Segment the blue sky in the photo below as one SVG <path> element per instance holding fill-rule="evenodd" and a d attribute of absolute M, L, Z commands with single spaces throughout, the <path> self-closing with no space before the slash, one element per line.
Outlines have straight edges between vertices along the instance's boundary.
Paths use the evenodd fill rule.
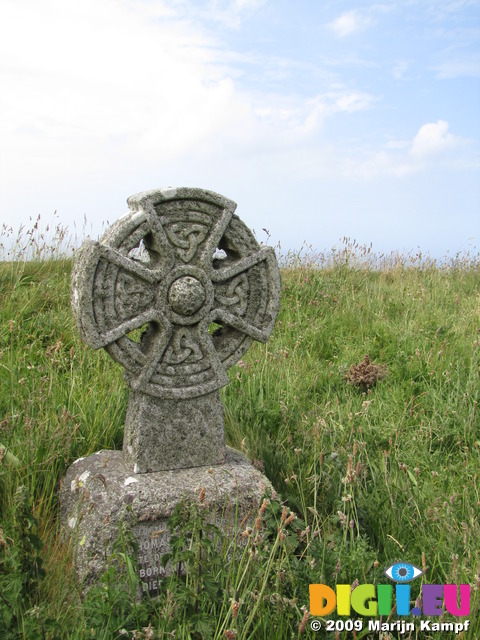
<path fill-rule="evenodd" d="M 3 0 L 0 19 L 1 79 L 1 221 L 16 228 L 39 215 L 46 224 L 55 210 L 64 225 L 81 228 L 85 215 L 93 236 L 126 212 L 126 197 L 149 188 L 172 186 L 196 186 L 214 190 L 237 202 L 239 216 L 265 241 L 264 227 L 283 251 L 299 249 L 305 241 L 316 250 L 330 249 L 346 236 L 379 252 L 421 250 L 437 257 L 480 248 L 480 0 L 406 0 L 399 2 L 248 0 Z"/>

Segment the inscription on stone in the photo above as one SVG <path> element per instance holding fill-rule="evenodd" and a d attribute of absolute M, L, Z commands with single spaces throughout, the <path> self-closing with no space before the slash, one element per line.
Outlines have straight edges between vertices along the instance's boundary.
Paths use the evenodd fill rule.
<path fill-rule="evenodd" d="M 154 596 L 159 587 L 159 580 L 168 573 L 161 563 L 163 555 L 167 553 L 169 549 L 168 541 L 168 531 L 164 528 L 159 530 L 157 525 L 138 525 L 133 529 L 138 542 L 138 573 L 143 591 L 147 591 Z"/>

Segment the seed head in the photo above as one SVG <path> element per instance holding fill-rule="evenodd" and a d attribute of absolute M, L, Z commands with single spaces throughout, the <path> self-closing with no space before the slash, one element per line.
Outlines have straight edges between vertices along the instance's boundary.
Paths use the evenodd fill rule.
<path fill-rule="evenodd" d="M 289 517 L 287 518 L 285 522 L 285 526 L 287 526 L 296 519 L 296 515 L 294 513 L 290 513 Z"/>
<path fill-rule="evenodd" d="M 240 608 L 240 604 L 237 600 L 233 599 L 232 602 L 231 608 L 232 610 L 232 616 L 235 620 L 237 618 L 239 609 Z"/>
<path fill-rule="evenodd" d="M 305 608 L 303 616 L 301 622 L 299 626 L 299 634 L 302 634 L 305 630 L 308 618 L 310 617 L 310 612 Z"/>

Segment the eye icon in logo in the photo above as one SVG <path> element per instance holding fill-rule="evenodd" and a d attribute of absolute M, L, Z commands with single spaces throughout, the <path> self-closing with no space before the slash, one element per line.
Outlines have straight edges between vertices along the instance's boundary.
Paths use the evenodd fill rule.
<path fill-rule="evenodd" d="M 423 571 L 411 564 L 402 562 L 398 562 L 389 566 L 384 572 L 390 579 L 398 583 L 407 583 L 411 581 L 424 573 Z"/>

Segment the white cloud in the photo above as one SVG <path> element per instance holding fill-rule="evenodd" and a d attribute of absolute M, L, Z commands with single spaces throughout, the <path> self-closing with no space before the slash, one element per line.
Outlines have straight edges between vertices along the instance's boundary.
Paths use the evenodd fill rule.
<path fill-rule="evenodd" d="M 41 2 L 7 2 L 8 19 L 0 27 L 0 54 L 5 61 L 0 77 L 5 96 L 0 123 L 2 138 L 2 181 L 10 190 L 32 182 L 42 185 L 65 181 L 84 181 L 87 176 L 113 174 L 134 167 L 152 167 L 191 156 L 210 158 L 222 153 L 247 155 L 283 152 L 305 143 L 322 129 L 325 119 L 339 113 L 347 114 L 369 108 L 374 98 L 366 93 L 342 89 L 308 98 L 293 95 L 251 94 L 238 89 L 233 71 L 224 65 L 220 44 L 191 22 L 176 17 L 169 3 L 120 3 L 115 0 L 84 0 L 80 2 L 45 0 Z M 236 0 L 239 9 L 257 7 L 261 0 Z M 30 47 L 18 47 L 18 33 Z"/>
<path fill-rule="evenodd" d="M 172 19 L 168 5 L 156 2 L 154 17 L 148 4 L 129 5 L 110 0 L 84 0 L 80 3 L 46 0 L 41 2 L 8 2 L 0 30 L 0 54 L 4 62 L 0 78 L 4 93 L 0 123 L 2 134 L 2 158 L 5 162 L 7 184 L 55 175 L 60 179 L 83 170 L 98 170 L 129 156 L 133 162 L 144 162 L 177 157 L 225 130 L 245 129 L 250 126 L 250 108 L 229 77 L 219 73 L 215 63 L 215 42 L 185 20 Z M 18 46 L 19 33 L 29 47 Z"/>
<path fill-rule="evenodd" d="M 221 23 L 228 28 L 238 29 L 241 25 L 245 17 L 249 16 L 259 9 L 267 0 L 210 0 L 207 11 L 200 10 L 198 14 L 210 20 L 214 20 Z M 189 9 L 190 11 L 195 10 L 192 5 Z"/>
<path fill-rule="evenodd" d="M 439 120 L 435 123 L 428 123 L 422 126 L 414 138 L 411 147 L 409 151 L 412 157 L 416 159 L 422 159 L 439 154 L 452 149 L 459 145 L 461 141 L 460 138 L 448 133 L 449 125 L 447 121 Z"/>
<path fill-rule="evenodd" d="M 435 123 L 428 123 L 421 126 L 412 140 L 390 140 L 383 149 L 371 153 L 365 156 L 347 160 L 344 166 L 344 174 L 367 179 L 383 176 L 392 176 L 401 177 L 430 169 L 436 165 L 449 166 L 478 167 L 478 159 L 472 157 L 470 161 L 466 158 L 459 159 L 457 154 L 453 154 L 454 150 L 465 146 L 468 141 L 448 132 L 449 126 L 448 121 L 439 120 Z"/>
<path fill-rule="evenodd" d="M 370 24 L 370 19 L 364 16 L 362 16 L 357 12 L 352 10 L 343 13 L 336 19 L 329 24 L 330 27 L 338 37 L 342 38 L 350 35 L 366 27 Z"/>
<path fill-rule="evenodd" d="M 363 92 L 345 91 L 334 96 L 334 110 L 337 111 L 350 113 L 363 110 L 369 108 L 376 99 L 375 97 L 370 94 Z"/>
<path fill-rule="evenodd" d="M 447 79 L 463 77 L 480 78 L 480 56 L 476 52 L 469 57 L 451 59 L 442 63 L 435 67 L 438 79 Z"/>
<path fill-rule="evenodd" d="M 384 176 L 390 176 L 401 177 L 411 173 L 414 169 L 412 163 L 402 154 L 393 152 L 390 150 L 383 149 L 369 154 L 365 157 L 355 158 L 347 158 L 344 163 L 343 168 L 344 175 L 355 178 L 359 178 L 363 180 L 369 180 Z"/>
<path fill-rule="evenodd" d="M 241 11 L 244 10 L 255 10 L 265 3 L 265 0 L 234 0 L 232 4 L 233 4 L 234 8 Z"/>

